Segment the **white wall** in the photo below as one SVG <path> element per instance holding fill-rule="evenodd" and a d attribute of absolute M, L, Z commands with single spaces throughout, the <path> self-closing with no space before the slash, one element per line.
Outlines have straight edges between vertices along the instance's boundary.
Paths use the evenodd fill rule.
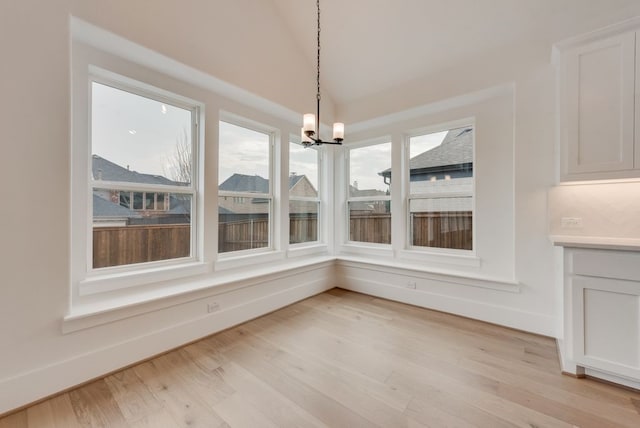
<path fill-rule="evenodd" d="M 547 190 L 554 183 L 555 111 L 555 71 L 547 56 L 542 62 L 515 73 L 500 86 L 489 88 L 480 87 L 462 96 L 452 93 L 453 97 L 407 110 L 402 114 L 394 113 L 392 122 L 386 116 L 368 121 L 360 127 L 368 129 L 351 137 L 371 138 L 377 134 L 392 136 L 404 131 L 470 117 L 476 119 L 474 172 L 476 183 L 476 233 L 474 245 L 479 262 L 477 266 L 457 266 L 451 260 L 416 259 L 412 263 L 421 270 L 431 270 L 435 275 L 413 270 L 397 251 L 393 262 L 377 261 L 379 265 L 395 265 L 386 273 L 381 273 L 378 266 L 360 263 L 341 264 L 337 282 L 341 287 L 449 312 L 550 336 L 557 335 L 556 309 L 552 303 L 556 299 L 553 247 L 547 236 L 547 215 L 546 210 Z M 416 281 L 416 290 L 408 289 L 405 284 Z M 401 120 L 403 114 L 413 118 Z M 402 144 L 401 136 L 395 143 Z"/>
<path fill-rule="evenodd" d="M 278 21 L 269 2 L 260 0 L 200 1 L 185 8 L 184 2 L 161 0 L 152 2 L 112 1 L 0 1 L 0 91 L 4 100 L 0 105 L 0 119 L 2 150 L 0 173 L 3 212 L 0 227 L 0 409 L 2 413 L 123 366 L 330 288 L 333 267 L 322 263 L 256 279 L 234 281 L 227 287 L 208 288 L 144 306 L 121 320 L 63 334 L 62 323 L 69 310 L 70 286 L 70 80 L 70 15 L 82 19 L 279 104 L 298 111 L 312 107 L 299 104 L 303 98 L 312 101 L 315 87 L 313 67 L 304 60 Z M 206 303 L 212 299 L 220 302 L 221 311 L 207 315 Z M 299 96 L 309 89 L 309 97 Z"/>
<path fill-rule="evenodd" d="M 262 0 L 202 0 L 186 9 L 183 2 L 160 0 L 152 2 L 86 0 L 0 1 L 0 93 L 4 99 L 0 106 L 2 156 L 0 171 L 2 210 L 0 234 L 0 414 L 70 386 L 330 287 L 334 276 L 332 266 L 298 270 L 294 276 L 271 276 L 262 283 L 248 281 L 237 283 L 226 293 L 230 310 L 207 316 L 202 314 L 205 302 L 218 292 L 209 289 L 119 321 L 63 335 L 61 323 L 69 308 L 70 128 L 70 54 L 69 15 L 73 15 L 295 111 L 313 110 L 313 73 L 283 29 L 269 3 Z M 512 124 L 513 140 L 501 138 L 499 147 L 491 147 L 492 141 L 479 140 L 479 160 L 488 165 L 496 158 L 495 169 L 487 172 L 498 186 L 482 191 L 509 213 L 504 222 L 482 221 L 482 234 L 496 234 L 501 238 L 493 243 L 486 240 L 486 270 L 494 276 L 521 282 L 519 293 L 449 282 L 441 276 L 425 278 L 423 292 L 387 289 L 384 285 L 413 274 L 407 269 L 391 269 L 372 285 L 368 266 L 341 266 L 345 285 L 417 303 L 551 335 L 555 334 L 553 249 L 547 238 L 545 190 L 553 183 L 555 126 L 554 117 L 554 71 L 549 62 L 549 46 L 532 45 L 524 51 L 484 59 L 495 63 L 476 76 L 471 66 L 418 82 L 371 99 L 341 107 L 345 121 L 361 121 L 503 84 L 515 86 L 506 110 L 487 121 L 490 133 L 504 121 Z M 492 114 L 491 106 L 478 106 L 478 114 Z M 507 178 L 501 182 L 495 177 L 504 169 Z"/>

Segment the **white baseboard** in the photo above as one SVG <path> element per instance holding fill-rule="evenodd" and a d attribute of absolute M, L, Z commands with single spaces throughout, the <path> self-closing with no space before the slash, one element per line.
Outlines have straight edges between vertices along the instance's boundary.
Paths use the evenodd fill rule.
<path fill-rule="evenodd" d="M 228 308 L 196 318 L 192 318 L 178 324 L 99 349 L 62 361 L 58 361 L 43 367 L 0 381 L 0 415 L 42 399 L 130 365 L 247 321 L 333 288 L 328 274 L 319 279 L 289 287 L 267 295 L 261 295 L 256 289 L 256 298 Z"/>
<path fill-rule="evenodd" d="M 598 370 L 586 368 L 584 370 L 584 374 L 588 377 L 604 380 L 610 382 L 621 385 L 638 390 L 640 390 L 640 381 L 630 379 Z"/>
<path fill-rule="evenodd" d="M 449 295 L 440 294 L 424 290 L 405 288 L 360 278 L 346 276 L 341 277 L 337 287 L 408 304 L 458 315 L 524 331 L 551 337 L 555 337 L 555 320 L 553 316 L 523 311 L 504 306 L 496 305 Z"/>

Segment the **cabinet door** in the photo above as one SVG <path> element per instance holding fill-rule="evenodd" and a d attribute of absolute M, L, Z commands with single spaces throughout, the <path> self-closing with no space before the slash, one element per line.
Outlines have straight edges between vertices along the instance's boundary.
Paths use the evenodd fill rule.
<path fill-rule="evenodd" d="M 629 170 L 634 168 L 634 133 L 635 47 L 635 33 L 629 33 L 596 42 L 575 49 L 567 53 L 566 61 L 567 143 L 566 151 L 565 174 L 573 174 Z"/>
<path fill-rule="evenodd" d="M 602 370 L 640 381 L 640 283 L 636 282 L 590 277 L 574 276 L 571 280 L 573 298 L 574 350 L 574 358 L 579 365 Z"/>

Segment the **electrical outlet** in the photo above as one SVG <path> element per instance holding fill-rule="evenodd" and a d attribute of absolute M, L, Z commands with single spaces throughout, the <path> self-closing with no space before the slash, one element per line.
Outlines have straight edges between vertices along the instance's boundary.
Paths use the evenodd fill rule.
<path fill-rule="evenodd" d="M 578 229 L 583 227 L 582 218 L 578 217 L 562 217 L 561 220 L 561 227 L 565 229 Z"/>
<path fill-rule="evenodd" d="M 417 285 L 416 281 L 408 281 L 406 287 L 410 289 L 416 289 Z"/>
<path fill-rule="evenodd" d="M 215 302 L 211 302 L 207 304 L 207 313 L 212 313 L 217 311 L 221 308 L 220 307 L 219 303 Z"/>

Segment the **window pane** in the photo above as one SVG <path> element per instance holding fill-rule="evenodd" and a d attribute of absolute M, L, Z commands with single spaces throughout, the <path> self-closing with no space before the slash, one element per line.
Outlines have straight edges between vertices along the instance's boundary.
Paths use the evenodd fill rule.
<path fill-rule="evenodd" d="M 353 201 L 348 203 L 349 213 L 349 240 L 352 241 L 374 243 L 387 244 L 391 244 L 391 222 L 390 201 L 386 200 L 378 201 Z"/>
<path fill-rule="evenodd" d="M 171 105 L 102 84 L 92 82 L 91 122 L 91 140 L 93 159 L 93 180 L 99 180 L 152 184 L 187 185 L 191 182 L 192 158 L 192 111 Z"/>
<path fill-rule="evenodd" d="M 463 127 L 447 131 L 423 135 L 410 138 L 409 144 L 410 148 L 410 194 L 430 193 L 471 192 L 473 188 L 473 127 Z"/>
<path fill-rule="evenodd" d="M 309 196 L 318 197 L 318 153 L 316 149 L 312 148 L 305 148 L 299 144 L 294 143 L 290 143 L 290 166 L 289 164 L 290 178 L 289 188 L 291 196 Z"/>
<path fill-rule="evenodd" d="M 410 138 L 409 142 L 410 154 L 409 171 L 410 193 L 414 195 L 426 195 L 422 198 L 413 198 L 409 200 L 409 207 L 411 242 L 412 246 L 467 250 L 473 250 L 472 240 L 474 175 L 473 154 L 473 127 L 467 126 L 442 132 L 423 135 Z"/>
<path fill-rule="evenodd" d="M 225 122 L 220 122 L 219 155 L 219 189 L 224 191 L 260 193 L 269 193 L 270 150 L 270 138 L 268 134 L 252 130 Z"/>
<path fill-rule="evenodd" d="M 411 199 L 409 203 L 411 228 L 411 241 L 413 246 L 468 250 L 473 250 L 473 234 L 472 227 L 473 223 L 472 196 L 467 197 L 442 197 L 430 199 Z"/>
<path fill-rule="evenodd" d="M 349 197 L 359 197 L 384 196 L 390 194 L 391 143 L 383 143 L 360 148 L 352 149 L 349 152 L 349 180 Z"/>
<path fill-rule="evenodd" d="M 218 249 L 219 253 L 268 247 L 269 243 L 270 199 L 266 198 L 242 198 L 242 203 L 236 200 L 241 198 L 221 196 L 218 198 L 219 204 L 219 226 Z"/>
<path fill-rule="evenodd" d="M 318 240 L 318 221 L 319 202 L 307 201 L 302 201 L 290 200 L 289 205 L 290 233 L 290 244 L 309 242 L 313 242 Z"/>
<path fill-rule="evenodd" d="M 135 208 L 137 194 L 141 205 L 143 192 L 133 192 L 94 188 L 93 193 L 93 268 L 116 266 L 187 257 L 191 257 L 191 221 L 192 201 L 191 195 L 171 193 L 167 195 L 168 207 L 162 210 L 140 211 Z M 127 206 L 129 196 L 132 192 L 134 196 L 134 209 Z"/>

